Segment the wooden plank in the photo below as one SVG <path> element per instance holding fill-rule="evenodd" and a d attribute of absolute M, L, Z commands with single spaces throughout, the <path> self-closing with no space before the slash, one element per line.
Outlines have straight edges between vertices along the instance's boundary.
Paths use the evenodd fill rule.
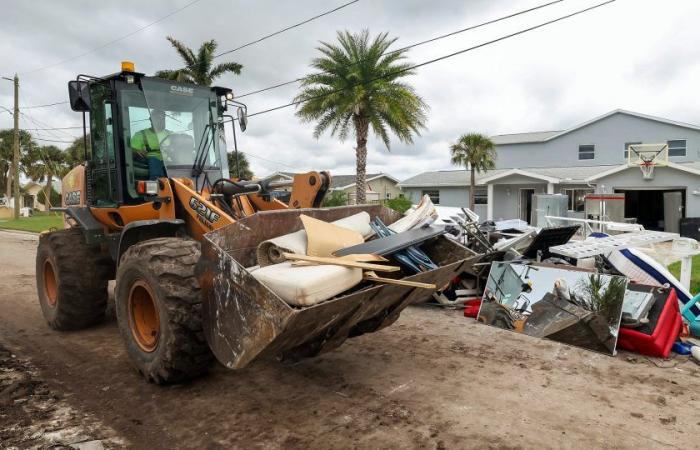
<path fill-rule="evenodd" d="M 379 255 L 367 254 L 354 254 L 352 255 L 348 255 L 338 258 L 344 260 L 360 262 L 388 262 L 389 260 Z M 317 265 L 322 263 L 317 262 L 305 261 L 295 261 L 291 264 L 295 266 L 300 266 Z"/>
<path fill-rule="evenodd" d="M 353 254 L 340 257 L 339 258 L 352 261 L 363 262 L 388 262 L 389 260 L 383 256 L 372 254 Z"/>
<path fill-rule="evenodd" d="M 373 270 L 387 272 L 395 272 L 401 269 L 397 266 L 387 266 L 376 264 L 366 263 L 348 260 L 342 258 L 332 257 L 322 257 L 288 253 L 283 253 L 284 257 L 293 261 L 308 261 L 325 264 L 337 265 L 347 267 L 359 268 L 367 270 Z"/>
<path fill-rule="evenodd" d="M 372 272 L 368 272 L 364 274 L 363 279 L 370 281 L 374 281 L 382 283 L 403 286 L 407 286 L 427 289 L 436 290 L 436 285 L 434 284 L 411 281 L 407 280 L 403 280 L 381 277 L 377 276 L 376 274 L 372 274 Z"/>

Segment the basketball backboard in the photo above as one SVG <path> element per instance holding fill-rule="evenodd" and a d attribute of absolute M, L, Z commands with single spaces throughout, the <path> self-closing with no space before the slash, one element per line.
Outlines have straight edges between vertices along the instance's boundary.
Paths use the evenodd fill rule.
<path fill-rule="evenodd" d="M 654 168 L 658 166 L 668 166 L 668 145 L 665 143 L 658 144 L 633 144 L 628 147 L 628 165 L 638 167 L 641 169 L 644 179 L 653 179 L 654 173 Z"/>

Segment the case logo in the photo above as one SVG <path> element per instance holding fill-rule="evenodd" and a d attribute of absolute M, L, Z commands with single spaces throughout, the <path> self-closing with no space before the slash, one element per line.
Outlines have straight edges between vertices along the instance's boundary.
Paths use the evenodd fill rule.
<path fill-rule="evenodd" d="M 200 222 L 212 230 L 212 224 L 219 220 L 220 215 L 212 210 L 205 204 L 194 196 L 192 196 L 189 201 L 189 206 L 197 213 L 197 217 Z"/>
<path fill-rule="evenodd" d="M 190 96 L 194 94 L 194 88 L 187 87 L 183 86 L 171 85 L 170 88 L 171 93 L 177 94 L 180 95 L 186 95 Z"/>
<path fill-rule="evenodd" d="M 65 193 L 64 198 L 64 205 L 66 206 L 79 205 L 81 204 L 81 191 L 79 190 L 75 190 L 77 191 L 72 191 Z"/>

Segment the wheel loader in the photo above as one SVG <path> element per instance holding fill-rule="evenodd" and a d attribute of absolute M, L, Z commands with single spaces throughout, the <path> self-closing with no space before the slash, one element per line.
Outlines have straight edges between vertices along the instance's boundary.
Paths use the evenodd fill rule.
<path fill-rule="evenodd" d="M 232 89 L 176 82 L 140 74 L 126 61 L 118 73 L 101 77 L 80 75 L 68 84 L 71 109 L 82 113 L 85 150 L 84 163 L 73 168 L 62 180 L 62 206 L 65 228 L 41 234 L 36 259 L 36 278 L 40 306 L 49 326 L 57 330 L 74 330 L 92 326 L 104 318 L 108 297 L 108 281 L 115 280 L 114 296 L 116 319 L 131 362 L 146 379 L 157 384 L 183 381 L 206 372 L 215 358 L 229 368 L 240 368 L 265 355 L 289 357 L 313 356 L 338 346 L 347 338 L 380 329 L 394 322 L 407 305 L 427 299 L 432 292 L 405 286 L 377 285 L 366 281 L 350 292 L 320 304 L 303 308 L 290 306 L 250 275 L 247 268 L 255 265 L 255 248 L 261 241 L 301 229 L 300 213 L 324 220 L 335 220 L 363 211 L 390 223 L 400 215 L 380 205 L 320 208 L 332 178 L 326 171 L 295 174 L 291 180 L 264 179 L 255 181 L 229 177 L 225 132 L 228 123 L 236 145 L 236 122 L 241 132 L 247 128 L 246 106 L 234 100 Z M 469 270 L 475 256 L 445 238 L 436 239 L 425 249 L 441 267 L 406 278 L 443 285 L 461 271 Z"/>

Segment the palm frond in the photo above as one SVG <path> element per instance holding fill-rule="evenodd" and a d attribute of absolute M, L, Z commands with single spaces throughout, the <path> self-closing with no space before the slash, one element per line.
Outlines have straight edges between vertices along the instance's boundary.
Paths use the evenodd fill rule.
<path fill-rule="evenodd" d="M 222 63 L 216 66 L 209 72 L 209 76 L 212 80 L 228 72 L 235 73 L 233 74 L 239 75 L 243 67 L 241 64 L 233 62 L 228 62 L 226 63 Z"/>
<path fill-rule="evenodd" d="M 206 86 L 210 86 L 215 79 L 227 72 L 231 72 L 239 75 L 243 66 L 235 62 L 221 63 L 212 69 L 212 63 L 217 46 L 216 40 L 205 41 L 199 48 L 197 55 L 189 48 L 181 42 L 168 35 L 168 40 L 176 50 L 186 64 L 185 68 L 170 70 L 162 70 L 155 73 L 155 76 L 179 82 L 186 82 Z"/>
<path fill-rule="evenodd" d="M 196 59 L 193 51 L 180 41 L 171 36 L 167 36 L 166 38 L 176 50 L 183 60 L 188 67 L 196 64 Z"/>

